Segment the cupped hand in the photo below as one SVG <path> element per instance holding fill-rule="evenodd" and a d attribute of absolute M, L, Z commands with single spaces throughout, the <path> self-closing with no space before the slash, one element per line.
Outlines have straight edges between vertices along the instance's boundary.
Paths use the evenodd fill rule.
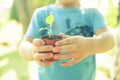
<path fill-rule="evenodd" d="M 33 57 L 34 59 L 39 65 L 44 66 L 50 66 L 52 63 L 52 61 L 48 61 L 46 60 L 53 57 L 53 53 L 50 53 L 51 50 L 52 52 L 53 46 L 51 45 L 45 45 L 44 41 L 41 39 L 34 39 L 32 43 L 33 43 Z"/>
<path fill-rule="evenodd" d="M 87 57 L 88 56 L 90 55 L 86 53 L 90 53 L 88 52 L 87 51 L 88 47 L 86 46 L 90 44 L 87 43 L 87 38 L 86 38 L 82 36 L 69 36 L 62 33 L 60 35 L 65 39 L 58 41 L 54 44 L 57 46 L 53 48 L 53 52 L 69 52 L 66 54 L 55 54 L 54 57 L 56 59 L 72 59 L 66 62 L 62 62 L 62 66 L 71 66 L 81 61 Z"/>

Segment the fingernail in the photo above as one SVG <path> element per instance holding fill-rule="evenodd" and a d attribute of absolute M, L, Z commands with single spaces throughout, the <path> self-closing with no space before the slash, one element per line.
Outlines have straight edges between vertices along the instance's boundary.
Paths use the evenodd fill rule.
<path fill-rule="evenodd" d="M 58 43 L 57 41 L 55 44 L 56 46 L 60 44 Z"/>
<path fill-rule="evenodd" d="M 56 55 L 53 57 L 56 59 L 58 59 L 58 56 Z"/>
<path fill-rule="evenodd" d="M 56 42 L 55 45 L 57 46 L 61 45 L 61 42 Z"/>
<path fill-rule="evenodd" d="M 53 49 L 53 46 L 50 46 L 46 49 L 51 50 Z"/>
<path fill-rule="evenodd" d="M 60 48 L 55 47 L 54 49 L 53 47 L 53 52 L 59 52 L 60 50 Z"/>
<path fill-rule="evenodd" d="M 61 66 L 65 66 L 64 61 L 61 65 Z"/>
<path fill-rule="evenodd" d="M 50 49 L 53 49 L 53 46 L 50 46 Z"/>
<path fill-rule="evenodd" d="M 40 41 L 44 46 L 45 42 L 41 39 L 40 40 Z"/>
<path fill-rule="evenodd" d="M 48 55 L 51 57 L 53 57 L 53 54 L 51 53 Z"/>

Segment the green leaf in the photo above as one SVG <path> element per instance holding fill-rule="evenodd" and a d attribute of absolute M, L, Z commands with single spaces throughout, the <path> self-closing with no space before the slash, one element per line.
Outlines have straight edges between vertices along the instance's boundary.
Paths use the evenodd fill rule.
<path fill-rule="evenodd" d="M 39 31 L 46 30 L 48 30 L 48 28 L 47 27 L 39 29 Z"/>
<path fill-rule="evenodd" d="M 46 18 L 46 23 L 50 25 L 52 25 L 54 21 L 54 16 L 55 15 L 51 14 Z"/>

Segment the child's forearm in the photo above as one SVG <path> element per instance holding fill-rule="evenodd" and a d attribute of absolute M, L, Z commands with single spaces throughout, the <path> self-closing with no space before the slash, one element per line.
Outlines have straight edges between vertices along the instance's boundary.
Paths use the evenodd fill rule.
<path fill-rule="evenodd" d="M 89 41 L 88 41 L 90 45 L 88 47 L 91 53 L 89 54 L 95 54 L 104 52 L 109 50 L 114 47 L 115 42 L 114 39 L 113 35 L 109 32 L 107 32 L 109 31 L 105 32 L 99 35 L 92 38 L 88 38 Z"/>
<path fill-rule="evenodd" d="M 26 41 L 22 41 L 19 47 L 19 53 L 23 59 L 27 60 L 28 61 L 32 61 L 33 59 L 32 54 L 33 50 L 32 47 L 33 49 L 33 44 L 30 42 Z"/>

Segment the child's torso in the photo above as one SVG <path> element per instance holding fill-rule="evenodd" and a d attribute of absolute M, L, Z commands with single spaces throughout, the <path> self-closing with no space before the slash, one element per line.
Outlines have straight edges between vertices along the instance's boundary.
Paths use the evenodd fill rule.
<path fill-rule="evenodd" d="M 73 36 L 74 35 L 79 35 L 87 37 L 92 37 L 94 34 L 92 24 L 88 18 L 88 17 L 90 18 L 91 17 L 87 15 L 84 11 L 84 10 L 76 8 L 77 9 L 70 9 L 66 10 L 62 9 L 56 9 L 53 5 L 49 5 L 47 11 L 47 15 L 45 16 L 47 16 L 52 13 L 55 16 L 55 20 L 53 26 L 53 33 L 55 34 L 59 34 L 61 32 L 65 33 L 65 34 Z M 39 69 L 40 80 L 94 80 L 95 74 L 95 70 L 96 66 L 95 61 L 95 56 L 93 55 L 88 57 L 82 61 L 72 66 L 68 67 L 64 67 L 59 64 L 64 60 L 57 61 L 53 63 L 54 64 L 48 67 L 44 67 L 40 66 Z M 46 24 L 45 26 L 46 26 L 50 27 Z M 45 34 L 47 33 L 46 31 Z"/>

